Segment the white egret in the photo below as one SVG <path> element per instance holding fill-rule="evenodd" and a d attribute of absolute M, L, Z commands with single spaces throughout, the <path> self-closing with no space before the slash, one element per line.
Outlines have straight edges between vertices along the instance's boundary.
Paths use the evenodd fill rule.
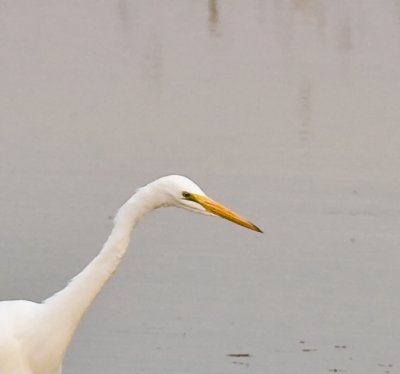
<path fill-rule="evenodd" d="M 0 301 L 0 374 L 60 374 L 62 369 L 62 361 L 67 348 L 84 314 L 102 288 L 117 268 L 128 246 L 132 229 L 146 213 L 160 207 L 174 206 L 200 213 L 219 216 L 260 233 L 260 229 L 247 220 L 207 197 L 197 185 L 186 177 L 173 175 L 158 179 L 139 189 L 119 210 L 115 217 L 113 230 L 99 253 L 79 274 L 74 277 L 66 287 L 40 303 L 22 300 Z"/>

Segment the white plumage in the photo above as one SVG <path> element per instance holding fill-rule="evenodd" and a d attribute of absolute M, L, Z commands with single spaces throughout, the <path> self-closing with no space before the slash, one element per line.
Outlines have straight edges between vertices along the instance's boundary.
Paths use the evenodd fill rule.
<path fill-rule="evenodd" d="M 158 179 L 137 191 L 119 210 L 115 218 L 114 227 L 110 235 L 97 256 L 63 289 L 41 303 L 21 300 L 5 301 L 0 302 L 0 374 L 60 374 L 63 358 L 67 348 L 84 314 L 102 288 L 117 268 L 125 253 L 128 246 L 132 230 L 141 218 L 150 211 L 160 207 L 174 206 L 184 208 L 199 213 L 217 215 L 256 231 L 262 231 L 248 221 L 207 197 L 201 189 L 187 177 L 173 175 Z"/>

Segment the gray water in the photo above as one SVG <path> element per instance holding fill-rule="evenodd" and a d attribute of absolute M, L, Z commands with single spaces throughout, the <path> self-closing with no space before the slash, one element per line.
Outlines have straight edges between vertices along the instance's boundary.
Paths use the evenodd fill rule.
<path fill-rule="evenodd" d="M 7 0 L 0 4 L 0 132 L 1 139 L 0 298 L 42 300 L 62 287 L 96 255 L 111 228 L 111 217 L 136 188 L 164 174 L 177 173 L 191 176 L 211 196 L 251 219 L 266 232 L 262 236 L 224 221 L 173 210 L 161 210 L 145 218 L 135 232 L 130 249 L 119 270 L 90 309 L 70 347 L 64 365 L 64 373 L 226 374 L 239 373 L 309 374 L 322 373 L 398 373 L 400 369 L 400 206 L 400 1 L 249 0 L 245 1 L 137 0 L 32 2 Z M 245 354 L 251 357 L 232 357 L 228 354 Z"/>

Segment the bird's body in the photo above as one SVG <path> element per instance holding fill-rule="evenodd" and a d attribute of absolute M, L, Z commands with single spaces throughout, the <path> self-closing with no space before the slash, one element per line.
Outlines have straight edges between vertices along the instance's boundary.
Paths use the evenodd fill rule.
<path fill-rule="evenodd" d="M 138 190 L 119 210 L 116 216 L 113 230 L 97 256 L 63 289 L 41 303 L 22 300 L 0 301 L 0 374 L 60 374 L 64 354 L 83 316 L 99 292 L 117 268 L 127 249 L 133 228 L 146 213 L 159 207 L 176 206 L 200 213 L 206 214 L 217 215 L 256 231 L 262 231 L 248 221 L 208 198 L 198 186 L 187 178 L 180 176 L 168 176 L 159 179 Z"/>

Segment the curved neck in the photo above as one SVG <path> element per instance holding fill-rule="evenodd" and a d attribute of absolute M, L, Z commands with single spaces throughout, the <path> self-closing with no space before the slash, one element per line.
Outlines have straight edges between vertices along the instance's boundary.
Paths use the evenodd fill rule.
<path fill-rule="evenodd" d="M 162 196 L 158 193 L 156 188 L 150 184 L 137 191 L 119 210 L 116 215 L 114 227 L 110 235 L 97 256 L 76 276 L 71 281 L 66 287 L 51 297 L 44 301 L 46 308 L 46 317 L 48 326 L 59 336 L 54 338 L 60 339 L 57 343 L 64 344 L 66 348 L 84 314 L 107 281 L 108 281 L 120 263 L 127 249 L 129 242 L 132 230 L 142 217 L 148 212 L 163 205 Z"/>

